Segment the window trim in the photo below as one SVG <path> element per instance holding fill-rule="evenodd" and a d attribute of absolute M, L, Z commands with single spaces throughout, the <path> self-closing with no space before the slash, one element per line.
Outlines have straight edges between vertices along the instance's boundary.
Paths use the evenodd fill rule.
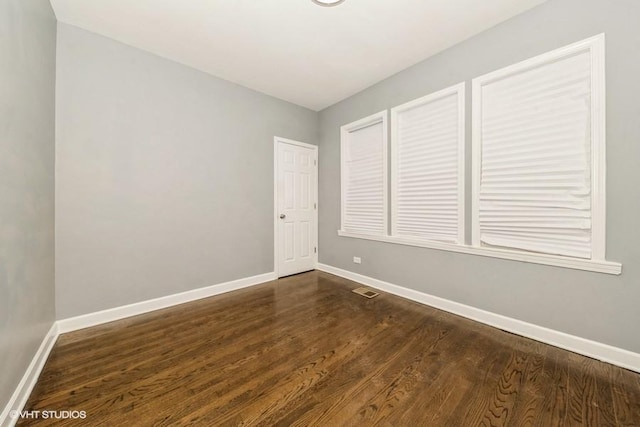
<path fill-rule="evenodd" d="M 605 63 L 604 48 L 605 40 L 604 33 L 487 74 L 472 80 L 472 148 L 472 204 L 471 208 L 472 234 L 476 232 L 477 204 L 475 197 L 479 190 L 477 177 L 480 171 L 479 166 L 478 133 L 480 121 L 480 92 L 481 85 L 509 74 L 523 71 L 547 62 L 558 60 L 570 55 L 588 50 L 591 54 L 592 96 L 592 177 L 592 220 L 600 225 L 593 227 L 592 237 L 594 248 L 591 259 L 586 259 L 557 255 L 529 252 L 521 250 L 489 247 L 464 243 L 456 244 L 388 235 L 368 235 L 338 230 L 337 234 L 342 237 L 353 238 L 467 254 L 586 271 L 615 275 L 622 274 L 622 263 L 605 260 L 606 190 L 605 125 Z M 373 117 L 387 114 L 385 111 L 345 126 L 355 125 Z M 594 245 L 598 246 L 597 252 Z"/>
<path fill-rule="evenodd" d="M 383 146 L 383 183 L 384 181 L 383 191 L 384 235 L 372 234 L 361 234 L 365 236 L 381 236 L 388 235 L 389 210 L 388 191 L 389 186 L 388 181 L 388 130 L 387 109 L 379 112 L 340 127 L 340 133 L 341 137 L 340 152 L 341 206 L 341 213 L 340 228 L 341 232 L 345 232 L 343 228 L 345 216 L 346 181 L 344 172 L 345 168 L 346 153 L 346 143 L 349 133 L 376 124 L 381 123 L 383 136 L 382 142 Z"/>
<path fill-rule="evenodd" d="M 457 244 L 465 244 L 465 219 L 466 215 L 465 206 L 465 125 L 466 121 L 465 114 L 465 81 L 392 108 L 390 112 L 391 118 L 391 139 L 390 143 L 391 151 L 391 180 L 390 184 L 391 204 L 391 236 L 397 236 L 397 213 L 398 169 L 397 165 L 398 155 L 398 136 L 399 128 L 398 117 L 400 113 L 438 100 L 453 95 L 457 95 L 458 109 L 458 156 L 457 160 L 458 172 L 458 223 Z M 421 238 L 415 238 L 419 241 L 431 242 L 436 240 Z"/>
<path fill-rule="evenodd" d="M 444 251 L 516 261 L 595 272 L 616 275 L 620 275 L 622 271 L 621 263 L 603 260 L 586 259 L 514 250 L 447 243 L 441 242 L 417 240 L 403 237 L 366 235 L 347 232 L 340 230 L 336 233 L 342 237 L 362 239 L 394 244 L 440 250 Z"/>
<path fill-rule="evenodd" d="M 480 248 L 487 248 L 482 246 L 480 239 L 479 212 L 479 203 L 481 172 L 482 122 L 482 87 L 488 84 L 583 52 L 589 52 L 591 61 L 591 156 L 591 212 L 592 256 L 585 261 L 605 262 L 606 226 L 606 203 L 605 192 L 606 186 L 605 127 L 605 37 L 603 33 L 595 36 L 483 75 L 472 80 L 472 208 L 471 212 L 472 230 L 472 246 Z M 512 252 L 530 253 L 516 249 L 503 249 Z M 562 257 L 573 260 L 580 258 Z"/>

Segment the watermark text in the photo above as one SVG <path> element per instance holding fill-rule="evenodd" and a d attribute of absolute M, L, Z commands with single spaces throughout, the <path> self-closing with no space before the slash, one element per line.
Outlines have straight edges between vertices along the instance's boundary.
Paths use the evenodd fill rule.
<path fill-rule="evenodd" d="M 16 410 L 11 410 L 9 416 L 13 419 L 86 419 L 87 416 L 86 411 L 70 410 L 32 410 L 28 411 L 24 410 L 20 411 Z"/>

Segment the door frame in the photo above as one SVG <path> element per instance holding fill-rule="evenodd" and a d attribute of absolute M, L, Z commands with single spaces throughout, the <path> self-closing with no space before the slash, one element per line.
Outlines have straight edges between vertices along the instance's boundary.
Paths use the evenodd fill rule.
<path fill-rule="evenodd" d="M 279 272 L 279 241 L 278 226 L 279 222 L 278 197 L 278 174 L 279 170 L 278 155 L 278 148 L 280 143 L 288 144 L 314 150 L 314 169 L 315 167 L 314 180 L 315 202 L 314 217 L 315 226 L 313 229 L 314 241 L 316 250 L 313 257 L 314 268 L 317 267 L 319 250 L 318 241 L 318 213 L 319 209 L 318 196 L 318 146 L 290 139 L 274 136 L 274 206 L 273 210 L 274 230 L 274 271 L 277 279 L 280 277 Z"/>

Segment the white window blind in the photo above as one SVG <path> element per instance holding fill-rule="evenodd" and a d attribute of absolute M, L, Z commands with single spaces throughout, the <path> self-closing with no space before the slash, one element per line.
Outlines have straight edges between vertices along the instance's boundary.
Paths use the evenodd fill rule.
<path fill-rule="evenodd" d="M 474 244 L 495 246 L 589 259 L 593 257 L 595 227 L 600 229 L 598 233 L 604 233 L 603 213 L 594 221 L 594 211 L 604 212 L 604 176 L 594 176 L 595 165 L 604 154 L 600 147 L 598 132 L 604 119 L 601 93 L 595 93 L 603 76 L 598 70 L 599 58 L 595 48 L 604 49 L 600 39 L 595 38 L 474 80 L 474 180 Z M 598 195 L 594 195 L 594 181 L 597 181 Z"/>
<path fill-rule="evenodd" d="M 353 233 L 373 235 L 387 235 L 387 136 L 386 111 L 342 127 L 342 171 L 342 230 Z"/>
<path fill-rule="evenodd" d="M 463 83 L 391 109 L 392 127 L 391 151 L 392 235 L 396 236 L 455 243 L 464 243 L 464 83 Z"/>

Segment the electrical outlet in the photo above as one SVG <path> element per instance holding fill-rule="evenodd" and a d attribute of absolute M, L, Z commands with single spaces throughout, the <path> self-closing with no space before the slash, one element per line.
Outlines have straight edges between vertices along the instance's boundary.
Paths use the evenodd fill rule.
<path fill-rule="evenodd" d="M 357 264 L 361 264 L 361 258 L 359 257 L 355 257 L 354 255 L 353 260 L 353 262 Z"/>

